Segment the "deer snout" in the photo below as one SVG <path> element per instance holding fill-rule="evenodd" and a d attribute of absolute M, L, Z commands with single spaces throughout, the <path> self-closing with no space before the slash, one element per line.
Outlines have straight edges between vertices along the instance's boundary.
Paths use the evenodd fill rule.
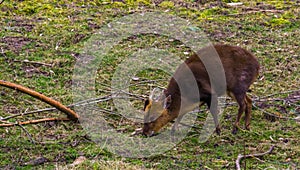
<path fill-rule="evenodd" d="M 143 135 L 147 137 L 150 137 L 154 136 L 155 132 L 154 134 L 154 131 L 150 131 L 148 132 L 143 132 Z"/>
<path fill-rule="evenodd" d="M 151 124 L 152 123 L 145 123 L 143 129 L 142 130 L 142 134 L 147 137 L 150 137 L 155 135 L 155 131 L 153 129 L 152 131 Z"/>

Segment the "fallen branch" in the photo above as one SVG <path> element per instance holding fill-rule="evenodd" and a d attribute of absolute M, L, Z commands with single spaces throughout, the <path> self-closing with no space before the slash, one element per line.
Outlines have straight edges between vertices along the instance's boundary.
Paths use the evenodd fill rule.
<path fill-rule="evenodd" d="M 24 121 L 25 122 L 10 123 L 0 124 L 0 127 L 6 127 L 17 126 L 30 124 L 34 124 L 43 122 L 54 121 L 68 121 L 72 119 L 66 118 L 58 118 L 54 117 L 52 118 L 46 118 L 34 120 Z"/>
<path fill-rule="evenodd" d="M 66 106 L 69 108 L 71 108 L 75 106 L 83 106 L 97 103 L 102 102 L 103 102 L 114 99 L 119 98 L 117 97 L 112 98 L 111 95 L 106 95 L 108 96 L 105 96 L 97 98 L 93 98 L 77 102 L 78 103 L 74 103 Z M 0 116 L 0 121 L 9 120 L 9 119 L 21 116 L 23 116 L 38 113 L 49 111 L 54 111 L 58 109 L 54 107 L 52 108 L 48 108 L 36 110 L 25 112 L 1 118 Z M 128 99 L 130 99 L 130 97 L 125 98 Z M 122 97 L 118 97 L 121 98 L 122 100 Z M 133 99 L 135 99 L 134 97 Z"/>
<path fill-rule="evenodd" d="M 79 116 L 79 115 L 72 110 L 63 105 L 59 102 L 52 99 L 42 94 L 25 87 L 9 82 L 1 80 L 0 81 L 0 85 L 6 87 L 16 90 L 17 90 L 24 93 L 29 95 L 42 101 L 45 102 L 50 105 L 67 114 L 68 118 L 72 120 L 78 120 Z"/>
<path fill-rule="evenodd" d="M 241 159 L 243 159 L 255 157 L 259 157 L 263 156 L 267 154 L 270 154 L 273 150 L 275 146 L 273 145 L 272 145 L 269 150 L 263 153 L 251 154 L 247 155 L 243 155 L 239 154 L 236 160 L 236 169 L 239 170 L 241 169 L 240 164 Z"/>

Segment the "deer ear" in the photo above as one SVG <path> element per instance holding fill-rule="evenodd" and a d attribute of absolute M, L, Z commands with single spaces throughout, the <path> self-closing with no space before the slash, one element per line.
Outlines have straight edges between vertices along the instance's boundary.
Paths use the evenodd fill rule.
<path fill-rule="evenodd" d="M 151 101 L 155 101 L 158 100 L 161 93 L 160 89 L 158 88 L 154 88 L 151 92 L 149 98 Z"/>
<path fill-rule="evenodd" d="M 143 111 L 144 110 L 145 111 L 147 106 L 151 103 L 150 102 L 149 99 L 145 100 L 144 107 Z"/>
<path fill-rule="evenodd" d="M 169 109 L 172 101 L 171 96 L 170 94 L 169 96 L 164 99 L 164 101 L 163 105 L 164 109 Z"/>

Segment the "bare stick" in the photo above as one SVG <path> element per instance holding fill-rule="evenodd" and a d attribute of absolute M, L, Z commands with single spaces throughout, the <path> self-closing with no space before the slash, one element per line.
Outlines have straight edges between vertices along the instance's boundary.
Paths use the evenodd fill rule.
<path fill-rule="evenodd" d="M 37 143 L 35 142 L 30 134 L 22 125 L 18 124 L 17 125 L 24 131 L 25 131 L 26 134 L 33 144 Z"/>
<path fill-rule="evenodd" d="M 12 61 L 16 62 L 25 63 L 33 64 L 42 65 L 46 66 L 51 67 L 54 65 L 52 64 L 45 63 L 32 61 L 26 60 L 16 60 L 16 59 Z"/>
<path fill-rule="evenodd" d="M 0 121 L 2 120 L 6 120 L 20 116 L 23 116 L 31 114 L 43 112 L 48 111 L 58 110 L 55 108 L 44 108 L 46 109 L 35 110 L 31 111 L 18 114 L 16 114 L 2 118 L 0 116 Z"/>
<path fill-rule="evenodd" d="M 254 157 L 259 157 L 263 156 L 267 154 L 270 154 L 273 150 L 275 146 L 273 145 L 272 145 L 269 150 L 263 153 L 251 154 L 247 155 L 243 155 L 239 154 L 236 160 L 236 168 L 237 170 L 241 170 L 240 163 L 241 159 L 244 159 Z"/>
<path fill-rule="evenodd" d="M 20 124 L 16 123 L 15 125 L 20 127 L 26 134 L 31 141 L 31 143 L 35 144 L 35 142 L 32 138 L 32 137 L 28 131 Z M 11 123 L 6 121 L 0 120 L 0 122 L 4 123 L 6 125 L 10 125 Z M 3 125 L 2 123 L 1 125 Z"/>
<path fill-rule="evenodd" d="M 0 121 L 1 123 L 10 124 L 10 122 L 6 121 L 0 119 Z M 1 118 L 1 117 L 0 116 L 0 118 Z"/>
<path fill-rule="evenodd" d="M 58 118 L 54 117 L 52 118 L 46 118 L 34 120 L 24 121 L 25 122 L 10 123 L 0 124 L 0 127 L 6 127 L 17 126 L 21 125 L 34 124 L 43 122 L 54 121 L 68 121 L 72 119 L 66 118 Z"/>
<path fill-rule="evenodd" d="M 241 7 L 239 8 L 245 11 L 245 12 L 234 14 L 228 14 L 231 16 L 243 15 L 255 13 L 259 12 L 266 13 L 282 13 L 285 11 L 283 10 L 275 10 L 269 9 L 271 10 L 266 9 L 254 8 L 248 7 L 250 8 L 246 7 Z M 236 6 L 231 6 L 227 4 L 227 6 L 232 8 L 236 8 Z"/>
<path fill-rule="evenodd" d="M 0 85 L 6 87 L 17 90 L 24 93 L 29 95 L 42 101 L 45 102 L 61 111 L 67 114 L 70 119 L 77 120 L 79 117 L 79 115 L 78 115 L 72 110 L 63 105 L 59 102 L 52 99 L 42 94 L 25 87 L 9 82 L 1 80 L 0 81 Z"/>

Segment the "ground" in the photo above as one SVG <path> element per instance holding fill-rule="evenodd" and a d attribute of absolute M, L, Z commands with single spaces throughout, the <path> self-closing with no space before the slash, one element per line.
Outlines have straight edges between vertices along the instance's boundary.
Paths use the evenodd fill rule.
<path fill-rule="evenodd" d="M 300 1 L 249 1 L 241 0 L 242 4 L 236 5 L 227 4 L 238 1 L 198 1 L 194 0 L 166 1 L 159 0 L 89 1 L 16 1 L 4 0 L 0 5 L 0 79 L 23 85 L 46 95 L 68 106 L 75 102 L 72 86 L 75 66 L 83 56 L 82 51 L 88 41 L 104 27 L 114 21 L 130 14 L 148 12 L 159 12 L 177 16 L 189 21 L 192 26 L 188 28 L 193 31 L 202 30 L 211 42 L 238 45 L 252 52 L 258 59 L 261 66 L 260 75 L 251 87 L 249 94 L 254 100 L 254 105 L 250 131 L 239 130 L 235 136 L 231 134 L 232 127 L 237 111 L 237 106 L 231 99 L 226 100 L 228 105 L 224 111 L 221 120 L 222 132 L 220 136 L 213 134 L 204 144 L 199 140 L 200 130 L 207 115 L 206 111 L 199 112 L 196 123 L 183 140 L 166 152 L 146 158 L 127 158 L 110 152 L 104 147 L 99 147 L 80 123 L 71 121 L 61 122 L 48 122 L 31 125 L 0 128 L 0 169 L 7 169 L 112 169 L 235 169 L 235 164 L 238 154 L 251 154 L 264 152 L 274 145 L 274 151 L 261 157 L 242 160 L 241 166 L 250 169 L 300 169 L 299 116 L 300 105 L 299 96 L 300 78 L 299 74 L 300 54 L 299 42 L 300 30 Z M 116 128 L 118 132 L 130 135 L 136 128 L 140 128 L 143 124 L 133 122 L 121 116 L 117 111 L 109 95 L 111 90 L 111 81 L 118 65 L 129 56 L 142 49 L 152 48 L 163 49 L 184 59 L 192 50 L 179 41 L 155 34 L 142 34 L 127 38 L 118 43 L 105 57 L 97 72 L 94 88 L 98 96 L 106 96 L 97 103 L 109 125 Z M 142 110 L 143 100 L 149 95 L 151 87 L 166 87 L 170 75 L 160 70 L 149 69 L 138 72 L 130 83 L 130 100 L 135 108 Z M 51 107 L 46 104 L 19 92 L 0 86 L 0 114 L 2 118 L 20 113 Z M 55 111 L 15 117 L 7 121 L 11 122 L 22 121 L 48 117 L 65 117 L 63 113 Z"/>

